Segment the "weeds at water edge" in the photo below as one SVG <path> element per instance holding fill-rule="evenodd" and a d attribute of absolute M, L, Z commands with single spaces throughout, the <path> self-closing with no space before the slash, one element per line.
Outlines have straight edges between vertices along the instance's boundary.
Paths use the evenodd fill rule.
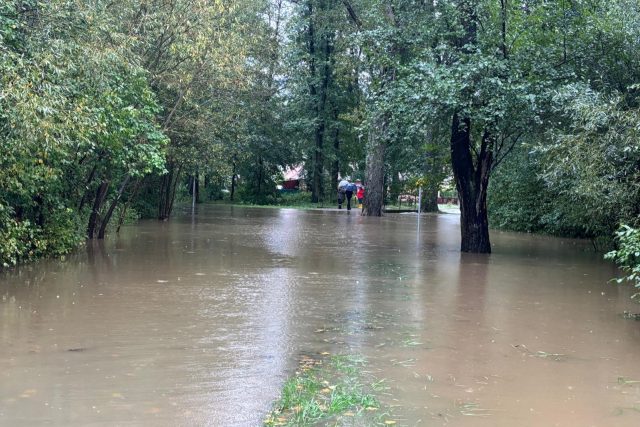
<path fill-rule="evenodd" d="M 392 425 L 396 422 L 391 420 L 388 413 L 383 412 L 377 399 L 370 391 L 375 391 L 375 384 L 369 385 L 363 383 L 365 360 L 359 356 L 343 355 L 331 356 L 324 354 L 319 357 L 302 356 L 296 374 L 285 383 L 279 400 L 275 402 L 273 408 L 264 421 L 264 426 L 305 426 L 325 422 L 330 425 Z"/>
<path fill-rule="evenodd" d="M 640 313 L 633 313 L 626 311 L 624 311 L 622 315 L 623 318 L 626 319 L 640 321 Z"/>
<path fill-rule="evenodd" d="M 629 385 L 640 384 L 640 381 L 636 380 L 629 379 L 621 376 L 622 377 L 618 377 L 617 382 L 621 385 Z"/>

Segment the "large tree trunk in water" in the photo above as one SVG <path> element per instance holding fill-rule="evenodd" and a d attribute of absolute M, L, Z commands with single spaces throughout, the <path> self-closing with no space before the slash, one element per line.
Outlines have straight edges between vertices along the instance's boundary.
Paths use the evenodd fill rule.
<path fill-rule="evenodd" d="M 436 213 L 439 211 L 437 202 L 438 194 L 438 188 L 435 186 L 428 186 L 423 189 L 422 200 L 422 205 L 420 209 L 421 212 L 430 213 Z"/>
<path fill-rule="evenodd" d="M 93 207 L 89 219 L 87 230 L 87 236 L 89 239 L 93 239 L 97 225 L 99 217 L 99 212 L 107 192 L 109 185 L 109 180 L 103 180 L 96 191 L 96 195 L 94 201 Z"/>
<path fill-rule="evenodd" d="M 458 193 L 461 216 L 460 222 L 461 226 L 461 252 L 491 253 L 491 247 L 489 237 L 487 207 L 487 188 L 489 177 L 491 161 L 491 152 L 488 148 L 490 135 L 486 132 L 483 138 L 482 147 L 478 156 L 477 167 L 474 166 L 471 150 L 471 122 L 469 118 L 460 119 L 459 115 L 455 112 L 452 122 L 451 147 L 451 161 Z"/>
<path fill-rule="evenodd" d="M 109 222 L 117 205 L 121 198 L 125 188 L 128 183 L 131 175 L 127 174 L 120 187 L 105 216 L 102 221 L 98 234 L 98 239 L 104 239 L 106 233 L 106 229 Z"/>
<path fill-rule="evenodd" d="M 475 153 L 475 163 L 472 151 L 471 130 L 471 119 L 467 117 L 461 117 L 456 111 L 452 119 L 451 142 L 451 162 L 458 193 L 461 216 L 461 252 L 491 253 L 491 247 L 489 238 L 487 204 L 487 189 L 492 160 L 492 136 L 485 128 L 482 138 L 480 150 Z M 472 46 L 476 43 L 478 19 L 474 2 L 459 0 L 458 5 L 461 15 L 461 23 L 465 31 L 463 36 L 458 40 L 457 47 L 464 54 L 473 54 Z"/>
<path fill-rule="evenodd" d="M 365 182 L 365 195 L 362 214 L 364 216 L 382 216 L 383 212 L 384 194 L 384 163 L 386 146 L 384 141 L 380 136 L 380 130 L 376 125 L 369 133 L 366 173 Z"/>

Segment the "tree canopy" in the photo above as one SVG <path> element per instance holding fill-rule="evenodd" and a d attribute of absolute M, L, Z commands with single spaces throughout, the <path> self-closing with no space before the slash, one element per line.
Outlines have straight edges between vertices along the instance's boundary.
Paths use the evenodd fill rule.
<path fill-rule="evenodd" d="M 338 176 L 364 179 L 367 192 L 363 214 L 377 216 L 405 183 L 421 184 L 427 193 L 425 209 L 437 210 L 436 198 L 444 180 L 452 177 L 461 204 L 461 250 L 490 253 L 489 226 L 594 238 L 612 235 L 621 223 L 640 226 L 640 56 L 640 12 L 635 1 L 397 0 L 199 0 L 133 1 L 11 0 L 0 3 L 0 265 L 5 267 L 37 256 L 65 254 L 87 238 L 102 238 L 131 217 L 169 218 L 176 205 L 193 196 L 198 200 L 227 198 L 244 203 L 278 203 L 281 194 L 276 190 L 286 167 L 302 167 L 309 192 L 300 196 L 313 203 L 335 201 Z"/>

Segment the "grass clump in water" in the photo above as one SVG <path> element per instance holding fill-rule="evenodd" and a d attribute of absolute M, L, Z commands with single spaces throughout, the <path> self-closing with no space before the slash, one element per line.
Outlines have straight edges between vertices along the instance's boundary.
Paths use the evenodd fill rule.
<path fill-rule="evenodd" d="M 275 402 L 273 409 L 264 421 L 264 426 L 304 426 L 325 422 L 329 425 L 385 425 L 385 414 L 380 412 L 380 405 L 375 396 L 367 391 L 373 387 L 362 384 L 364 360 L 356 356 L 339 355 L 321 358 L 303 356 L 296 374 L 285 383 L 280 399 Z"/>

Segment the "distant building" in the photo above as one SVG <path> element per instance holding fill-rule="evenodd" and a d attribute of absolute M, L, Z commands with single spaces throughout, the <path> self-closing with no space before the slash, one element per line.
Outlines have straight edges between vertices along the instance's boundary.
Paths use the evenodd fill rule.
<path fill-rule="evenodd" d="M 284 179 L 282 185 L 283 190 L 305 190 L 306 186 L 304 176 L 304 165 L 298 165 L 296 166 L 288 167 L 283 171 Z"/>

